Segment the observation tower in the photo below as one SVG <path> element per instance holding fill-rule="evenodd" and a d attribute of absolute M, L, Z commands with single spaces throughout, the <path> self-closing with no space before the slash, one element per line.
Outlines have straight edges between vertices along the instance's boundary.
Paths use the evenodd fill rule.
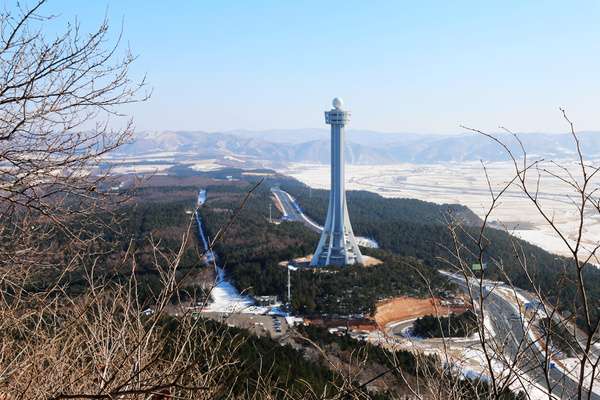
<path fill-rule="evenodd" d="M 355 239 L 348 215 L 345 190 L 345 124 L 350 121 L 351 112 L 342 110 L 343 102 L 341 98 L 334 98 L 333 103 L 334 109 L 325 112 L 325 122 L 331 126 L 331 186 L 328 213 L 319 243 L 309 266 L 323 266 L 332 264 L 341 265 L 358 263 L 365 264 Z"/>

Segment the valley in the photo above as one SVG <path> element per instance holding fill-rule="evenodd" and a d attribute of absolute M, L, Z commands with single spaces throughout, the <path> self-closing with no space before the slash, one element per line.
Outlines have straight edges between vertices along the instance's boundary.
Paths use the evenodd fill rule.
<path fill-rule="evenodd" d="M 490 190 L 497 194 L 503 189 L 515 174 L 513 164 L 508 162 L 489 163 L 484 166 L 478 162 L 463 162 L 427 165 L 406 163 L 391 165 L 346 166 L 346 190 L 364 190 L 377 193 L 386 198 L 410 198 L 442 204 L 460 204 L 466 206 L 483 219 L 489 211 L 492 203 Z M 517 186 L 513 183 L 502 195 L 489 216 L 488 222 L 500 229 L 505 229 L 516 236 L 553 253 L 565 256 L 571 256 L 568 248 Z M 558 179 L 545 178 L 539 183 L 543 191 L 539 195 L 541 203 L 560 231 L 565 232 L 571 244 L 576 239 L 579 227 L 577 200 L 569 196 L 575 194 L 572 187 Z M 291 164 L 279 170 L 283 174 L 291 176 L 314 188 L 328 189 L 330 184 L 329 167 L 325 165 L 309 164 Z M 591 209 L 587 209 L 583 232 L 582 243 L 588 253 L 600 243 L 600 216 Z M 600 185 L 600 179 L 596 179 L 594 185 Z M 533 178 L 530 183 L 536 184 Z"/>
<path fill-rule="evenodd" d="M 441 204 L 445 203 L 465 205 L 483 219 L 492 205 L 490 190 L 496 194 L 505 189 L 488 218 L 489 223 L 556 254 L 569 255 L 569 249 L 550 227 L 516 185 L 504 188 L 515 176 L 515 167 L 504 149 L 487 137 L 478 134 L 442 135 L 387 134 L 348 129 L 346 184 L 347 190 L 367 190 L 389 198 L 413 198 Z M 257 131 L 236 131 L 221 133 L 161 131 L 136 133 L 136 142 L 109 157 L 120 165 L 115 168 L 116 173 L 171 173 L 175 170 L 217 171 L 229 168 L 269 168 L 295 178 L 313 188 L 330 188 L 328 131 L 322 129 Z M 548 216 L 572 244 L 579 231 L 577 205 L 579 201 L 572 185 L 560 179 L 570 178 L 562 167 L 568 168 L 576 180 L 581 177 L 572 134 L 518 134 L 527 153 L 523 153 L 513 137 L 505 133 L 494 134 L 509 147 L 516 157 L 520 170 L 524 167 L 523 154 L 527 156 L 528 181 L 534 191 L 540 176 L 539 198 Z M 584 210 L 585 222 L 581 232 L 584 249 L 589 254 L 600 241 L 600 216 L 592 208 Z M 596 132 L 579 132 L 581 152 L 587 163 L 594 164 L 600 153 L 600 134 Z M 587 187 L 592 190 L 600 185 L 600 179 L 594 176 Z"/>
<path fill-rule="evenodd" d="M 494 288 L 488 296 L 497 300 L 474 305 L 485 308 L 485 336 L 497 349 L 491 352 L 480 346 L 481 337 L 475 332 L 468 338 L 414 340 L 405 334 L 415 319 L 433 311 L 429 306 L 403 317 L 391 318 L 398 310 L 391 309 L 382 321 L 382 300 L 409 295 L 408 300 L 429 302 L 424 280 L 443 303 L 454 289 L 437 279 L 432 269 L 449 268 L 440 263 L 439 245 L 446 246 L 442 229 L 433 227 L 444 215 L 438 212 L 415 216 L 406 208 L 402 218 L 388 212 L 401 204 L 392 200 L 413 199 L 442 205 L 458 204 L 469 208 L 479 220 L 456 208 L 454 212 L 474 227 L 483 220 L 498 232 L 511 234 L 556 255 L 570 256 L 569 249 L 514 181 L 515 164 L 495 158 L 492 162 L 439 160 L 433 163 L 399 162 L 362 165 L 358 149 L 345 169 L 350 211 L 355 232 L 382 245 L 382 250 L 395 252 L 401 258 L 387 259 L 370 273 L 349 267 L 318 274 L 300 270 L 292 274 L 292 310 L 295 315 L 325 325 L 332 324 L 333 333 L 344 335 L 343 318 L 349 326 L 362 326 L 348 316 L 374 314 L 383 331 L 356 330 L 349 335 L 392 350 L 401 349 L 448 359 L 471 380 L 489 376 L 491 367 L 498 370 L 497 377 L 515 392 L 524 391 L 532 398 L 543 398 L 548 388 L 564 397 L 572 396 L 579 380 L 578 359 L 561 354 L 549 355 L 543 346 L 551 346 L 541 330 L 545 316 L 526 316 L 523 299 L 511 297 L 511 286 L 503 287 L 499 280 L 512 279 L 516 287 L 528 287 L 527 280 L 514 271 L 493 270 L 488 272 L 488 281 L 472 283 Z M 323 222 L 324 197 L 330 184 L 330 166 L 312 162 L 297 162 L 288 147 L 288 159 L 284 161 L 259 153 L 246 153 L 241 146 L 232 152 L 231 143 L 220 142 L 220 148 L 213 158 L 203 158 L 200 154 L 173 152 L 156 153 L 157 158 L 140 155 L 136 160 L 143 163 L 119 166 L 120 172 L 157 171 L 158 175 L 206 176 L 216 180 L 207 197 L 208 208 L 200 211 L 209 222 L 209 237 L 222 228 L 250 187 L 243 183 L 265 180 L 259 194 L 246 205 L 231 231 L 215 249 L 232 279 L 225 290 L 234 303 L 237 291 L 254 295 L 276 295 L 284 299 L 284 273 L 275 263 L 308 255 L 313 251 L 314 234 L 289 223 L 273 226 L 265 198 L 268 188 L 294 189 L 292 193 L 302 210 L 307 207 L 309 219 L 299 209 L 297 218 L 314 230 Z M 584 210 L 584 224 L 580 231 L 577 193 L 570 179 L 581 180 L 576 162 L 546 162 L 540 161 L 528 166 L 526 183 L 548 217 L 571 245 L 579 240 L 584 248 L 579 254 L 590 254 L 600 239 L 600 222 L 593 208 Z M 545 292 L 540 295 L 561 306 L 555 317 L 562 324 L 581 327 L 582 320 L 568 318 L 570 312 L 566 306 L 572 288 L 560 285 L 566 292 L 557 297 L 550 276 L 560 280 L 560 261 L 527 248 L 526 255 L 539 275 L 535 280 Z M 271 317 L 252 317 L 265 311 L 247 304 L 242 314 L 230 313 L 235 307 L 225 305 L 218 285 L 215 289 L 215 303 L 206 307 L 206 315 L 229 316 L 228 323 L 240 324 L 258 335 L 265 334 L 287 341 L 293 330 L 277 329 Z M 513 265 L 504 235 L 500 235 L 502 243 L 485 256 L 508 265 Z M 512 335 L 505 332 L 526 332 L 516 339 L 517 350 L 512 351 L 499 350 Z M 501 299 L 507 303 L 502 308 L 522 317 L 512 318 L 495 312 Z M 595 298 L 598 286 L 589 279 L 597 273 L 587 270 L 590 294 Z M 442 315 L 457 311 L 437 305 L 433 308 Z M 529 370 L 525 367 L 531 357 L 541 357 L 547 364 L 538 359 Z M 382 253 L 375 249 L 368 251 L 368 257 L 380 258 Z M 294 178 L 310 187 L 300 188 L 285 176 Z M 414 217 L 423 226 L 400 222 Z M 519 343 L 537 349 L 529 353 L 519 348 Z M 599 184 L 595 176 L 587 182 L 592 189 Z M 411 273 L 411 269 L 428 274 L 427 278 Z M 285 328 L 293 323 L 293 319 L 282 319 Z M 388 204 L 368 193 L 393 201 Z M 485 360 L 490 356 L 495 359 L 493 367 Z M 283 211 L 294 207 L 288 204 L 277 211 Z M 278 157 L 284 145 L 272 154 Z M 253 140 L 252 145 L 260 148 L 260 142 Z M 543 379 L 552 376 L 550 383 Z"/>

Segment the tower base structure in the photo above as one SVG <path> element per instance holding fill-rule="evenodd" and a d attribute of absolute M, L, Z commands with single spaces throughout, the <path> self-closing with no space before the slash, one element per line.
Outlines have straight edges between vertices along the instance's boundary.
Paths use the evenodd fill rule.
<path fill-rule="evenodd" d="M 331 189 L 327 217 L 319 243 L 309 266 L 342 265 L 358 263 L 365 265 L 365 263 L 356 242 L 349 219 L 346 203 L 345 184 L 345 130 L 344 125 L 349 122 L 351 113 L 341 109 L 343 103 L 341 99 L 337 98 L 332 102 L 335 108 L 325 113 L 326 123 L 331 125 Z"/>
<path fill-rule="evenodd" d="M 324 227 L 319 243 L 311 261 L 309 266 L 322 267 L 326 265 L 342 265 L 358 263 L 364 265 L 366 264 L 356 242 L 349 220 L 347 210 L 344 217 L 346 229 L 341 234 L 340 232 L 334 233 L 331 228 L 326 228 L 332 224 L 328 224 L 331 212 L 328 212 L 327 222 Z M 331 194 L 330 196 L 330 205 L 331 203 Z"/>

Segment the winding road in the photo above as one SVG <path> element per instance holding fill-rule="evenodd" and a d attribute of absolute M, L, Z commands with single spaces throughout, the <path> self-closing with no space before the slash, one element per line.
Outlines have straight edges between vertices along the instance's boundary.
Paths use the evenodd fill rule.
<path fill-rule="evenodd" d="M 495 282 L 483 281 L 483 288 L 478 280 L 470 279 L 468 284 L 462 276 L 447 274 L 447 276 L 469 295 L 471 291 L 475 304 L 482 304 L 494 324 L 491 328 L 495 332 L 488 332 L 485 339 L 489 350 L 489 354 L 493 354 L 495 359 L 514 371 L 516 378 L 519 373 L 525 373 L 530 377 L 540 386 L 557 398 L 566 399 L 576 398 L 579 386 L 577 381 L 571 376 L 564 373 L 550 357 L 545 357 L 541 348 L 542 343 L 538 341 L 532 332 L 531 319 L 526 318 L 519 309 L 519 305 L 507 299 L 499 290 L 505 285 Z M 584 389 L 584 398 L 600 400 L 600 396 L 593 392 L 589 393 Z M 519 289 L 519 294 L 527 299 L 532 296 L 526 292 Z M 483 296 L 483 302 L 479 301 Z"/>

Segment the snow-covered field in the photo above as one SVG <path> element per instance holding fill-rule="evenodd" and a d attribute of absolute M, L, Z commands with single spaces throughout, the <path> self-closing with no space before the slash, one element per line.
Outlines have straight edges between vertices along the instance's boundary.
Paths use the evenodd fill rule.
<path fill-rule="evenodd" d="M 468 207 L 480 217 L 484 217 L 492 206 L 492 193 L 499 194 L 515 176 L 513 163 L 492 163 L 483 165 L 478 162 L 465 163 L 461 162 L 430 165 L 413 164 L 379 165 L 346 165 L 346 190 L 365 190 L 378 193 L 385 197 L 411 198 L 443 204 L 448 203 L 462 204 Z M 497 221 L 519 237 L 556 254 L 569 255 L 568 247 L 553 230 L 519 188 L 512 184 L 500 197 L 490 215 L 489 222 Z M 579 229 L 579 223 L 576 194 L 572 187 L 559 179 L 543 176 L 540 181 L 539 200 L 547 214 L 572 244 Z M 292 164 L 278 172 L 292 176 L 314 188 L 328 189 L 330 184 L 329 165 Z M 583 243 L 590 250 L 600 242 L 600 213 L 586 208 Z M 529 183 L 534 190 L 537 184 L 537 172 L 531 169 Z M 568 165 L 564 163 L 577 177 L 577 166 L 573 163 Z M 550 165 L 546 165 L 552 172 L 560 173 L 559 169 Z M 600 185 L 600 178 L 593 182 L 594 189 Z"/>

